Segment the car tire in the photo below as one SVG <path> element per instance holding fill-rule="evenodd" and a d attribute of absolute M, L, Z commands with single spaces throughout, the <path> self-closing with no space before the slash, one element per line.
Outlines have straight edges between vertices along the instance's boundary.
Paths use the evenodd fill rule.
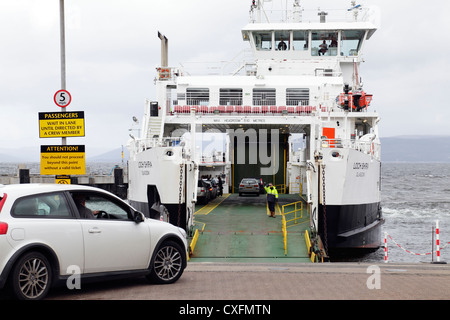
<path fill-rule="evenodd" d="M 44 298 L 49 291 L 52 283 L 52 275 L 53 273 L 51 265 L 46 257 L 42 254 L 38 252 L 30 252 L 21 257 L 15 264 L 10 275 L 10 284 L 13 296 L 20 300 L 39 300 Z"/>
<path fill-rule="evenodd" d="M 186 253 L 179 244 L 173 241 L 164 241 L 161 245 L 157 250 L 152 261 L 151 272 L 147 277 L 150 282 L 160 284 L 170 284 L 176 282 L 181 276 L 184 270 L 186 263 Z"/>

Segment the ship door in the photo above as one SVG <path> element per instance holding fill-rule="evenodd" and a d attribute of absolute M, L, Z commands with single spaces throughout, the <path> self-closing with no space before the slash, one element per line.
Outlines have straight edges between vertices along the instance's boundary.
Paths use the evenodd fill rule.
<path fill-rule="evenodd" d="M 335 144 L 335 128 L 325 128 L 324 126 L 322 136 L 327 138 L 322 138 L 322 140 L 325 140 L 330 148 L 334 148 Z"/>
<path fill-rule="evenodd" d="M 150 103 L 150 116 L 153 117 L 158 117 L 159 113 L 159 109 L 158 102 L 154 101 L 153 101 L 151 102 Z"/>

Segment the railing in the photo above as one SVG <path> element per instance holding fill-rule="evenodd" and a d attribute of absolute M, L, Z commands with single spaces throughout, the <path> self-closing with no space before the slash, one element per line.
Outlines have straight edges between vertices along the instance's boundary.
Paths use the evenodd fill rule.
<path fill-rule="evenodd" d="M 284 215 L 282 215 L 282 225 L 283 239 L 284 243 L 285 257 L 287 254 L 287 229 L 286 220 Z"/>
<path fill-rule="evenodd" d="M 265 115 L 311 115 L 316 113 L 317 109 L 315 106 L 283 106 L 265 105 L 261 106 L 237 105 L 222 105 L 218 106 L 198 105 L 175 105 L 171 111 L 168 111 L 168 115 L 175 115 L 190 114 L 192 108 L 197 114 L 208 115 L 216 115 L 225 114 L 229 115 L 234 114 L 242 114 Z"/>
<path fill-rule="evenodd" d="M 298 202 L 287 204 L 282 206 L 282 226 L 283 238 L 285 253 L 286 256 L 287 254 L 287 228 L 298 225 L 306 221 L 299 222 L 298 219 L 299 220 L 303 218 L 303 201 L 298 201 Z M 290 214 L 294 214 L 294 218 L 288 220 L 287 221 L 286 216 Z M 290 207 L 293 206 L 293 210 L 289 211 L 286 211 L 289 209 L 286 209 Z M 298 215 L 299 211 L 300 213 L 300 218 Z M 293 222 L 295 223 L 291 224 L 289 224 Z"/>
<path fill-rule="evenodd" d="M 292 203 L 285 205 L 282 206 L 282 213 L 283 217 L 290 214 L 294 214 L 294 218 L 290 219 L 291 220 L 286 220 L 286 225 L 291 222 L 294 222 L 294 224 L 289 226 L 286 226 L 287 228 L 295 225 L 298 224 L 298 220 L 303 218 L 303 201 L 297 201 L 299 202 Z M 293 211 L 289 208 L 290 207 L 294 206 Z M 298 217 L 298 212 L 300 212 L 300 217 Z M 289 210 L 287 208 L 292 211 L 287 211 L 285 210 Z M 300 208 L 298 208 L 298 205 L 300 205 Z"/>
<path fill-rule="evenodd" d="M 161 147 L 178 146 L 182 140 L 178 137 L 174 138 L 165 138 L 161 139 L 155 138 L 151 138 L 143 139 L 132 137 L 133 140 L 131 141 L 129 146 L 130 146 L 131 151 L 136 154 L 145 150 L 156 147 Z"/>
<path fill-rule="evenodd" d="M 379 143 L 372 141 L 367 141 L 359 139 L 324 139 L 323 137 L 322 144 L 322 148 L 334 148 L 338 149 L 342 148 L 353 149 L 367 154 L 371 154 L 375 157 L 379 157 L 380 153 L 381 146 Z M 338 154 L 335 156 L 339 156 Z"/>
<path fill-rule="evenodd" d="M 299 182 L 290 182 L 289 185 L 289 193 L 292 194 L 297 194 L 302 195 L 303 193 L 303 183 Z"/>
<path fill-rule="evenodd" d="M 274 186 L 279 194 L 285 194 L 286 192 L 286 185 L 284 184 L 277 184 L 279 185 L 274 185 Z"/>
<path fill-rule="evenodd" d="M 244 114 L 259 115 L 292 116 L 306 116 L 317 115 L 319 111 L 320 113 L 343 112 L 342 109 L 336 106 L 321 106 L 319 107 L 307 105 L 288 106 L 266 105 L 240 105 L 242 104 L 212 106 L 205 102 L 204 104 L 194 105 L 175 105 L 171 108 L 167 108 L 167 115 L 170 116 L 190 114 L 192 108 L 196 114 L 206 116 L 231 115 L 240 115 Z M 369 111 L 366 108 L 358 112 L 350 108 L 349 112 L 367 113 Z"/>
<path fill-rule="evenodd" d="M 341 9 L 326 9 L 322 8 L 319 10 L 327 13 L 326 21 L 329 22 L 373 22 L 378 16 L 374 16 L 375 10 L 371 8 L 358 6 L 352 9 L 351 8 Z M 253 23 L 266 23 L 268 18 L 273 23 L 294 22 L 298 22 L 299 13 L 294 13 L 291 8 L 282 9 L 278 7 L 274 7 L 271 3 L 271 7 L 264 8 L 264 15 L 261 15 L 261 21 L 258 20 L 257 15 L 257 10 L 251 11 L 250 22 Z M 320 20 L 317 10 L 307 10 L 301 9 L 301 21 L 306 22 L 319 22 Z"/>

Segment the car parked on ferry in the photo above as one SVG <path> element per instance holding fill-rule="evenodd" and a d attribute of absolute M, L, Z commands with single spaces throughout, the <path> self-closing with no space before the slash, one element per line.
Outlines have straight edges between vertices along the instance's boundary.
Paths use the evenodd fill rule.
<path fill-rule="evenodd" d="M 260 194 L 260 185 L 258 180 L 254 178 L 246 178 L 242 179 L 239 185 L 239 196 L 241 196 L 244 194 L 256 194 L 258 197 Z"/>
<path fill-rule="evenodd" d="M 207 204 L 212 198 L 212 188 L 211 184 L 207 181 L 203 179 L 199 179 L 201 180 L 198 180 L 197 195 L 197 202 L 203 204 Z"/>
<path fill-rule="evenodd" d="M 26 300 L 37 300 L 45 297 L 53 285 L 63 284 L 76 273 L 80 276 L 81 283 L 86 279 L 104 279 L 110 276 L 145 276 L 154 283 L 168 284 L 177 281 L 182 275 L 187 263 L 187 238 L 184 230 L 162 221 L 147 218 L 124 201 L 110 193 L 97 188 L 77 185 L 23 184 L 19 185 L 0 185 L 0 289 L 8 289 L 16 298 Z"/>

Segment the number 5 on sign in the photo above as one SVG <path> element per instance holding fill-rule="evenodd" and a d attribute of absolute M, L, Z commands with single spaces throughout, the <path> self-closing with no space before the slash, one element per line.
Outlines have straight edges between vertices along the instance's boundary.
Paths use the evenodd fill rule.
<path fill-rule="evenodd" d="M 63 108 L 68 106 L 71 102 L 71 96 L 69 92 L 65 90 L 60 90 L 56 92 L 54 96 L 54 101 L 56 105 Z"/>

